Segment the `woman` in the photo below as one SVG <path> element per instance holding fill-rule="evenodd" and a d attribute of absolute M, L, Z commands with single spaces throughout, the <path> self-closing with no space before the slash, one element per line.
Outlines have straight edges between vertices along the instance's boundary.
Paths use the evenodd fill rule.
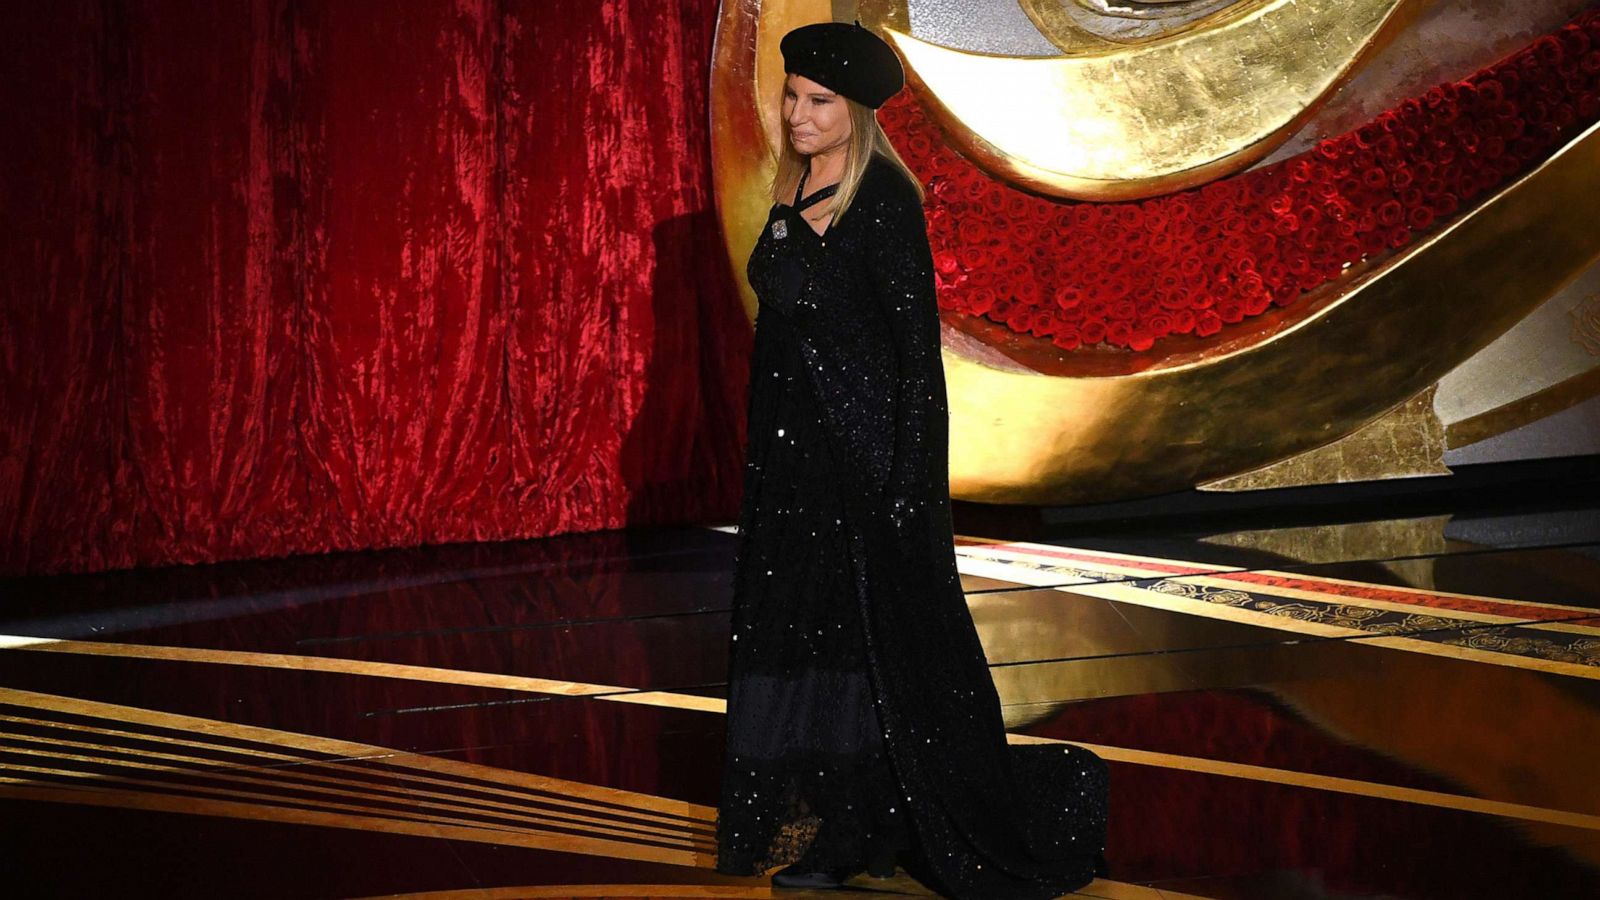
<path fill-rule="evenodd" d="M 787 863 L 772 879 L 778 887 L 834 887 L 861 870 L 888 876 L 897 860 L 927 885 L 956 897 L 1049 897 L 1075 890 L 1097 874 L 1104 834 L 1105 767 L 1081 747 L 1006 744 L 999 704 L 955 568 L 947 477 L 948 423 L 932 265 L 919 184 L 883 134 L 874 111 L 904 85 L 903 70 L 892 48 L 857 22 L 807 25 L 785 35 L 784 140 L 774 184 L 774 204 L 746 269 L 759 301 L 751 374 L 744 496 L 735 564 L 726 751 L 718 825 L 718 871 L 753 875 Z"/>

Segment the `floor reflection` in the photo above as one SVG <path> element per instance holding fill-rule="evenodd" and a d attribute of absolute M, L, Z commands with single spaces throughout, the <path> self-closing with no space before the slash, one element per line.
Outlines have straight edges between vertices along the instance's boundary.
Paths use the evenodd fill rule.
<path fill-rule="evenodd" d="M 774 896 L 764 882 L 718 876 L 708 866 L 721 751 L 729 575 L 734 537 L 724 529 L 688 528 L 6 582 L 0 622 L 0 845 L 29 896 L 316 897 Z M 1600 785 L 1590 759 L 1600 740 L 1600 533 L 1565 509 L 1463 519 L 1449 515 L 1026 543 L 962 534 L 957 559 L 1015 741 L 1068 741 L 1092 746 L 1113 765 L 1112 874 L 1085 897 L 1600 897 Z M 916 895 L 921 888 L 905 877 L 863 888 Z"/>

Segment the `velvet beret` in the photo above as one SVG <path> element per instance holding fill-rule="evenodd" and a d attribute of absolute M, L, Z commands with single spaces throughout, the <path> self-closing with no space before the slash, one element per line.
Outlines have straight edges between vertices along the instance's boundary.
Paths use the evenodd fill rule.
<path fill-rule="evenodd" d="M 904 72 L 899 57 L 888 43 L 857 21 L 853 24 L 834 22 L 815 23 L 796 28 L 787 33 L 780 42 L 786 73 L 798 74 L 850 99 L 876 109 L 904 87 Z"/>

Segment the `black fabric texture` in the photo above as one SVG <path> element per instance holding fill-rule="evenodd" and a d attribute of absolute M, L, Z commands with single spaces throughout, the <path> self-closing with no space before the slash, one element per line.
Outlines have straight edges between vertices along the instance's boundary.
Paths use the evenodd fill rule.
<path fill-rule="evenodd" d="M 796 210 L 811 197 L 774 205 L 746 270 L 759 299 L 750 383 L 744 495 L 735 558 L 726 751 L 717 828 L 719 872 L 749 875 L 804 859 L 821 870 L 859 870 L 885 847 L 898 851 L 906 869 L 934 890 L 957 898 L 1045 898 L 1071 892 L 1104 872 L 1108 774 L 1103 760 L 1072 744 L 1008 744 L 997 693 L 956 570 L 948 484 L 948 416 L 932 262 L 922 207 L 903 171 L 875 155 L 849 209 L 818 235 Z"/>

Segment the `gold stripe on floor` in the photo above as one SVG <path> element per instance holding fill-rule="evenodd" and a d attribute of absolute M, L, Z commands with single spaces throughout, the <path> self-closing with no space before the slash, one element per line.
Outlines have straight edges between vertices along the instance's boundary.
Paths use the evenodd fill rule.
<path fill-rule="evenodd" d="M 1355 795 L 1600 831 L 1600 816 L 1375 783 L 1187 756 L 1010 734 L 1007 739 L 1014 743 L 1079 743 L 1109 761 L 1187 771 Z M 169 719 L 194 721 L 198 726 L 235 736 L 276 733 L 271 730 L 57 697 L 59 702 L 87 708 L 109 709 L 154 720 Z M 262 659 L 272 659 L 272 667 L 293 669 L 294 656 L 185 648 L 186 655 L 193 660 L 217 664 L 260 665 Z M 599 799 L 616 795 L 634 798 L 633 803 L 654 803 L 656 810 L 712 821 L 716 811 L 712 808 L 584 785 Z M 638 694 L 651 705 L 702 711 L 723 710 L 723 700 L 659 691 Z M 301 736 L 305 744 L 326 753 L 358 757 L 394 751 L 330 739 Z M 163 652 L 174 649 L 105 644 L 97 646 L 95 655 L 118 655 L 136 658 L 171 658 Z M 393 678 L 390 664 L 347 660 L 344 673 Z M 554 782 L 570 787 L 573 783 L 492 768 L 494 779 L 515 779 L 529 786 Z M 418 756 L 409 761 L 386 760 L 391 764 L 425 768 L 438 764 L 444 771 L 471 765 Z M 9 697 L 44 698 L 49 696 L 0 688 L 0 703 L 27 705 Z M 22 648 L 30 650 L 54 648 L 51 652 L 74 652 L 66 646 L 81 646 L 84 642 L 60 642 L 53 644 L 34 643 Z M 463 672 L 464 680 L 445 683 L 474 683 L 482 673 Z M 443 677 L 459 670 L 429 669 Z M 559 684 L 581 688 L 592 687 L 568 681 Z M 629 800 L 606 800 L 628 806 Z M 525 679 L 532 684 L 544 679 Z M 581 690 L 568 695 L 584 696 Z"/>
<path fill-rule="evenodd" d="M 797 900 L 823 895 L 819 892 L 776 890 L 766 886 L 658 884 L 616 884 L 531 885 L 527 886 L 433 891 L 416 893 L 380 895 L 388 900 L 541 900 L 545 898 L 616 898 L 620 900 L 642 900 L 646 898 L 734 898 L 738 900 Z M 1097 900 L 1208 900 L 1200 896 L 1126 883 L 1097 879 L 1076 893 L 1064 896 Z M 909 879 L 895 878 L 889 886 L 859 879 L 851 882 L 851 888 L 860 885 L 863 890 L 890 896 L 905 896 L 908 892 L 895 889 Z M 913 889 L 909 895 L 932 896 L 924 890 Z M 840 892 L 830 891 L 827 896 L 840 896 Z M 378 896 L 359 900 L 381 900 Z"/>

